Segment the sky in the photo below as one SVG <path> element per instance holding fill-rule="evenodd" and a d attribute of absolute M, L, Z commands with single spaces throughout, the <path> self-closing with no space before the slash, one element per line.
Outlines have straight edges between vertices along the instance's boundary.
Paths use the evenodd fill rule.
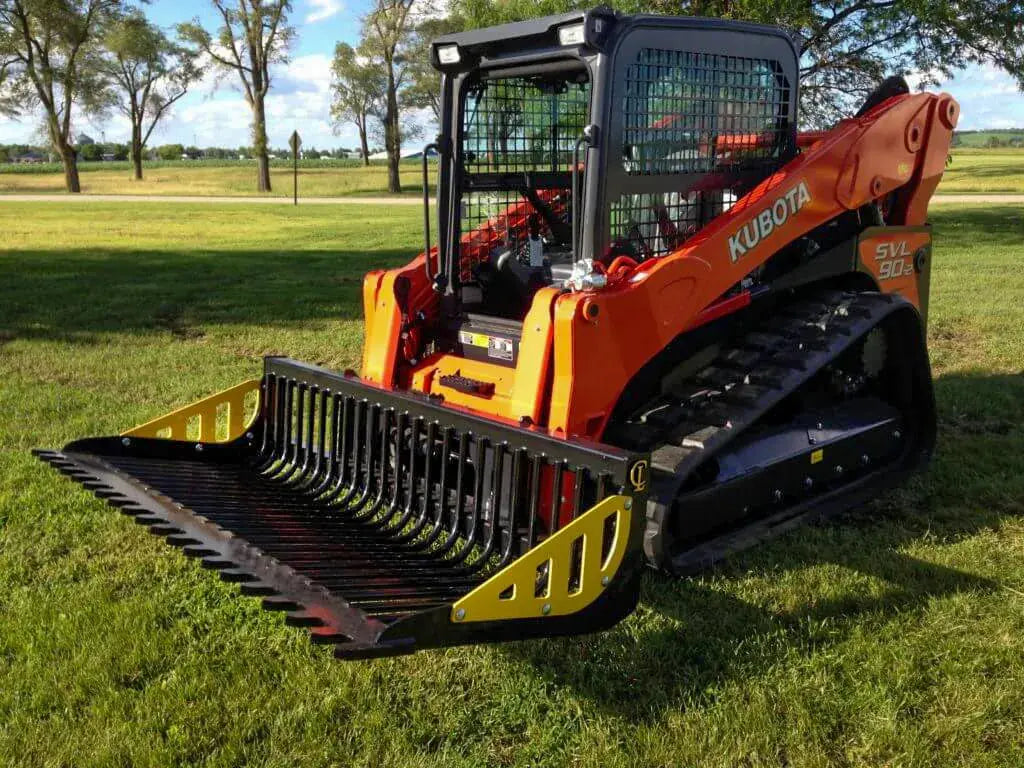
<path fill-rule="evenodd" d="M 360 22 L 370 0 L 295 0 L 291 21 L 299 33 L 288 64 L 278 67 L 272 76 L 272 87 L 267 99 L 268 129 L 271 147 L 284 147 L 293 130 L 299 130 L 305 148 L 355 147 L 359 143 L 354 128 L 344 125 L 336 134 L 329 121 L 330 91 L 330 65 L 335 45 L 338 41 L 357 42 Z M 200 146 L 242 146 L 250 144 L 248 108 L 236 84 L 237 76 L 208 76 L 183 98 L 155 131 L 149 146 L 170 143 Z M 1010 77 L 993 66 L 973 66 L 939 86 L 959 99 L 962 109 L 959 127 L 964 130 L 1024 127 L 1024 96 Z M 152 0 L 145 11 L 154 22 L 166 28 L 197 16 L 212 29 L 216 21 L 206 0 Z M 105 121 L 77 118 L 77 133 L 86 133 L 97 140 L 128 142 L 128 126 L 126 118 L 115 116 Z M 0 143 L 41 143 L 37 121 L 29 117 L 20 121 L 0 119 Z"/>

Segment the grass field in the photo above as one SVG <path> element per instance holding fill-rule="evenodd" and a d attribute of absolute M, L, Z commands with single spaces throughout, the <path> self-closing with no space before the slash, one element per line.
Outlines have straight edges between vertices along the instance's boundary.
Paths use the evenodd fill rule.
<path fill-rule="evenodd" d="M 125 164 L 86 163 L 80 176 L 83 193 L 100 194 L 237 196 L 255 196 L 256 172 L 253 163 L 177 162 L 160 164 L 144 170 L 144 178 L 141 182 L 133 180 L 131 169 Z M 358 195 L 380 195 L 387 189 L 387 167 L 381 162 L 365 167 L 357 164 L 327 165 L 313 161 L 304 161 L 299 170 L 299 195 L 307 197 L 324 197 Z M 59 194 L 64 192 L 63 173 L 46 169 L 33 173 L 25 166 L 0 166 L 0 194 Z M 293 170 L 290 164 L 276 161 L 271 168 L 272 196 L 291 197 L 293 193 Z M 416 162 L 403 162 L 400 167 L 400 177 L 406 194 L 418 194 L 422 188 L 422 167 Z M 433 181 L 435 163 L 430 170 Z"/>
<path fill-rule="evenodd" d="M 1024 208 L 942 208 L 937 213 L 930 338 L 941 424 L 934 468 L 909 487 L 827 524 L 792 533 L 701 578 L 675 582 L 650 574 L 637 613 L 611 632 L 595 637 L 427 652 L 411 657 L 342 665 L 237 592 L 28 455 L 32 446 L 57 447 L 78 435 L 109 434 L 257 373 L 261 354 L 282 353 L 336 367 L 356 364 L 361 338 L 359 275 L 370 266 L 401 263 L 420 241 L 418 211 L 367 207 L 355 215 L 336 210 L 216 206 L 1 205 L 0 418 L 0 764 L 15 766 L 350 766 L 853 766 L 1019 766 L 1024 752 L 1024 471 Z"/>
<path fill-rule="evenodd" d="M 148 169 L 142 182 L 135 182 L 127 165 L 88 164 L 81 176 L 83 192 L 97 194 L 182 195 L 256 195 L 254 165 L 242 163 L 180 163 L 163 163 Z M 963 148 L 952 151 L 952 159 L 939 189 L 939 193 L 1024 193 L 1024 149 L 983 149 Z M 301 196 L 314 197 L 382 194 L 386 188 L 386 168 L 382 163 L 367 167 L 348 165 L 337 167 L 317 165 L 316 161 L 306 161 L 300 169 L 299 188 Z M 63 174 L 49 170 L 34 173 L 24 166 L 0 166 L 0 194 L 63 193 Z M 292 196 L 292 169 L 285 163 L 275 163 L 272 169 L 273 196 Z M 418 194 L 421 188 L 421 169 L 417 162 L 410 162 L 401 165 L 401 177 L 405 194 Z"/>
<path fill-rule="evenodd" d="M 1003 193 L 1024 194 L 1024 149 L 980 149 L 958 148 L 951 151 L 952 161 L 947 167 L 938 191 L 940 194 Z"/>

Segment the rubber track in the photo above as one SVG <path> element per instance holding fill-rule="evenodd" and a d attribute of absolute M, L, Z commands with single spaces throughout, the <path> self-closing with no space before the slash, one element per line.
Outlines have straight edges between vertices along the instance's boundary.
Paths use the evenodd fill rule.
<path fill-rule="evenodd" d="M 660 414 L 652 414 L 666 441 L 652 451 L 652 487 L 648 503 L 644 548 L 650 563 L 676 573 L 692 573 L 799 524 L 817 505 L 795 506 L 683 551 L 672 553 L 666 530 L 676 499 L 688 477 L 696 468 L 723 449 L 780 402 L 792 394 L 895 311 L 912 306 L 906 300 L 890 294 L 825 291 L 783 307 L 757 329 L 728 344 L 702 369 L 673 388 Z"/>

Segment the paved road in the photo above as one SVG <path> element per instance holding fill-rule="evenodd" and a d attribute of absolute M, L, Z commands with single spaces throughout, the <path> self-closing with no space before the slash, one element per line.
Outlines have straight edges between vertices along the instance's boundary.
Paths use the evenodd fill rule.
<path fill-rule="evenodd" d="M 107 195 L 96 195 L 88 194 L 70 195 L 58 194 L 22 194 L 0 195 L 0 201 L 33 202 L 75 202 L 79 203 L 124 202 L 177 203 L 246 203 L 275 205 L 292 204 L 292 198 L 282 197 L 208 196 Z M 368 204 L 392 206 L 422 206 L 422 199 L 418 197 L 350 197 L 319 197 L 299 198 L 300 205 Z M 932 202 L 936 204 L 986 203 L 991 204 L 1024 204 L 1024 194 L 982 194 L 976 195 L 956 194 L 940 195 L 933 196 Z"/>

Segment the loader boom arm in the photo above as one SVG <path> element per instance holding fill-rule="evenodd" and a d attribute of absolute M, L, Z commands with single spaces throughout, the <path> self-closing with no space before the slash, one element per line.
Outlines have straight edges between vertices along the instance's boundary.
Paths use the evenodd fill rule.
<path fill-rule="evenodd" d="M 677 336 L 693 327 L 700 313 L 786 245 L 839 215 L 895 193 L 899 224 L 922 224 L 931 193 L 940 180 L 959 107 L 949 95 L 920 94 L 893 97 L 862 117 L 844 121 L 804 153 L 759 185 L 677 250 L 619 273 L 615 282 L 603 291 L 567 293 L 555 304 L 554 369 L 549 425 L 552 434 L 599 437 L 624 387 L 647 362 Z"/>

